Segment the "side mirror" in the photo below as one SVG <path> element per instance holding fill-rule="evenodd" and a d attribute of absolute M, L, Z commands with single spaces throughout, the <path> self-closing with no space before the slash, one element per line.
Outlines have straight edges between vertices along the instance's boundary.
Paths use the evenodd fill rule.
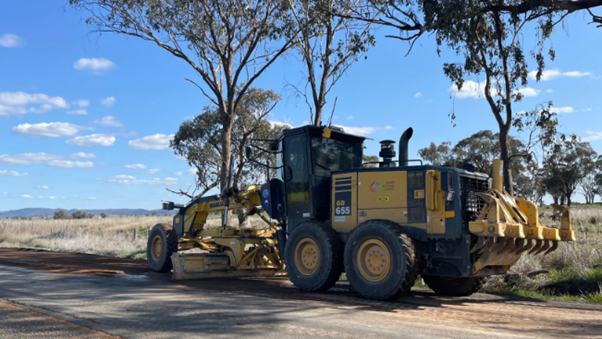
<path fill-rule="evenodd" d="M 251 146 L 246 146 L 245 150 L 245 154 L 247 159 L 251 159 L 252 155 L 252 150 Z"/>
<path fill-rule="evenodd" d="M 292 180 L 293 176 L 292 168 L 290 166 L 286 166 L 284 167 L 285 171 L 285 180 L 288 181 Z"/>

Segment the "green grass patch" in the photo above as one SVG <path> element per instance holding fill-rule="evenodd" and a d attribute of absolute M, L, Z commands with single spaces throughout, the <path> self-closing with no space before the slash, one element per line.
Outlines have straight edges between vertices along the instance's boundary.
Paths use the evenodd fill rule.
<path fill-rule="evenodd" d="M 119 253 L 118 257 L 121 258 L 141 259 L 147 260 L 146 250 L 145 249 L 143 250 L 123 251 Z"/>

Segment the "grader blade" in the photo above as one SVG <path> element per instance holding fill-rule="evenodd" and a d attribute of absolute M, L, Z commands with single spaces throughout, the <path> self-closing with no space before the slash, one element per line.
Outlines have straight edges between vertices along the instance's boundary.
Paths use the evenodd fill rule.
<path fill-rule="evenodd" d="M 481 210 L 476 220 L 469 222 L 469 231 L 477 237 L 477 241 L 471 249 L 471 253 L 476 256 L 476 261 L 473 265 L 473 276 L 487 266 L 503 267 L 504 272 L 517 262 L 521 255 L 526 252 L 535 255 L 542 254 L 546 255 L 557 249 L 559 241 L 575 241 L 575 236 L 570 223 L 571 219 L 570 212 L 564 207 L 557 205 L 552 205 L 556 211 L 562 215 L 560 229 L 543 226 L 539 220 L 538 208 L 534 203 L 519 197 L 513 197 L 502 189 L 501 169 L 503 164 L 499 161 L 494 161 L 493 187 L 485 192 L 481 192 L 477 194 L 483 201 Z"/>

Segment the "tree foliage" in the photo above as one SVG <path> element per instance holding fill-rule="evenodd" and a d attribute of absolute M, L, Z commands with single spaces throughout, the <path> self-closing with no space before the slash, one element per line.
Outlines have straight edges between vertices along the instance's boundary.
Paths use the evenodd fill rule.
<path fill-rule="evenodd" d="M 578 143 L 564 145 L 556 150 L 550 157 L 545 165 L 545 176 L 544 183 L 548 192 L 554 197 L 557 198 L 562 195 L 566 198 L 567 204 L 570 208 L 572 201 L 573 195 L 586 178 L 594 173 L 600 167 L 600 159 L 597 153 L 593 150 L 588 142 L 580 142 Z"/>
<path fill-rule="evenodd" d="M 305 66 L 302 81 L 306 84 L 301 88 L 291 85 L 298 96 L 303 97 L 310 111 L 310 120 L 315 125 L 320 126 L 322 122 L 323 109 L 327 102 L 326 97 L 333 87 L 354 62 L 358 60 L 367 50 L 375 44 L 374 36 L 370 33 L 370 24 L 362 20 L 356 20 L 341 16 L 335 16 L 334 13 L 349 13 L 359 2 L 355 0 L 341 0 L 341 4 L 335 0 L 287 0 L 290 6 L 293 20 L 297 26 L 295 40 L 295 49 L 300 56 Z"/>
<path fill-rule="evenodd" d="M 65 210 L 59 209 L 55 211 L 54 211 L 53 215 L 53 219 L 65 219 L 65 218 L 67 215 Z"/>
<path fill-rule="evenodd" d="M 508 0 L 485 0 L 481 1 L 463 0 L 365 0 L 349 14 L 340 15 L 370 22 L 397 29 L 400 34 L 390 37 L 410 42 L 410 50 L 415 42 L 425 33 L 434 33 L 439 53 L 441 46 L 447 46 L 463 59 L 458 62 L 445 62 L 443 68 L 444 73 L 454 84 L 457 90 L 461 90 L 467 78 L 484 76 L 484 84 L 483 93 L 499 127 L 500 149 L 500 156 L 504 163 L 504 182 L 507 189 L 512 193 L 511 162 L 509 151 L 508 139 L 515 115 L 513 104 L 522 100 L 521 88 L 527 85 L 528 68 L 527 53 L 522 42 L 522 31 L 527 27 L 535 26 L 538 42 L 530 52 L 537 65 L 537 80 L 539 80 L 545 67 L 546 56 L 553 60 L 555 56 L 554 48 L 546 48 L 546 42 L 550 37 L 556 25 L 564 19 L 568 14 L 602 5 L 602 0 L 577 0 L 573 1 L 551 0 L 528 0 L 524 1 Z M 450 116 L 455 119 L 455 112 Z"/>
<path fill-rule="evenodd" d="M 287 126 L 282 124 L 273 124 L 266 119 L 281 98 L 275 92 L 251 87 L 243 97 L 232 130 L 232 139 L 230 153 L 234 155 L 234 161 L 232 179 L 234 186 L 242 189 L 251 184 L 259 182 L 265 173 L 265 167 L 249 161 L 245 156 L 245 148 L 253 138 L 262 139 L 276 139 Z M 221 136 L 224 132 L 220 123 L 218 108 L 214 106 L 206 106 L 201 114 L 195 116 L 193 120 L 183 122 L 170 145 L 174 150 L 176 155 L 184 157 L 190 166 L 196 168 L 196 186 L 200 191 L 191 195 L 185 194 L 192 198 L 202 196 L 212 189 L 218 187 L 220 180 L 222 152 Z M 264 165 L 269 160 L 271 165 L 275 167 L 275 158 L 262 151 L 256 151 L 253 158 Z"/>
<path fill-rule="evenodd" d="M 86 11 L 90 16 L 85 20 L 92 28 L 92 32 L 123 34 L 151 42 L 188 64 L 197 74 L 203 82 L 199 85 L 193 82 L 211 102 L 215 106 L 217 119 L 223 131 L 220 136 L 220 142 L 222 146 L 220 173 L 220 189 L 225 189 L 227 172 L 230 160 L 231 133 L 242 98 L 253 83 L 277 58 L 285 53 L 293 46 L 295 33 L 287 1 L 274 0 L 68 0 L 72 6 Z"/>

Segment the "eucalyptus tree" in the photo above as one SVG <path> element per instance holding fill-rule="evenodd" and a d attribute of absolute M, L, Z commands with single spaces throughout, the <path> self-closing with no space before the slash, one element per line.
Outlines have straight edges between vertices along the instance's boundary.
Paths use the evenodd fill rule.
<path fill-rule="evenodd" d="M 93 33 L 115 33 L 129 36 L 153 43 L 189 65 L 202 80 L 199 84 L 189 79 L 216 108 L 216 117 L 221 129 L 219 133 L 220 164 L 219 183 L 222 190 L 226 189 L 232 142 L 232 132 L 241 100 L 254 82 L 279 57 L 285 54 L 293 45 L 296 37 L 287 2 L 278 0 L 68 0 L 71 5 L 90 14 L 85 23 L 91 26 Z"/>
<path fill-rule="evenodd" d="M 498 125 L 501 154 L 501 158 L 504 162 L 504 182 L 507 189 L 512 192 L 508 138 L 515 115 L 513 103 L 520 102 L 524 95 L 520 89 L 528 84 L 528 64 L 521 33 L 527 28 L 534 26 L 537 33 L 537 42 L 530 52 L 537 65 L 537 81 L 541 78 L 545 65 L 546 56 L 553 61 L 556 51 L 546 45 L 556 25 L 571 13 L 584 10 L 590 11 L 593 22 L 600 22 L 599 18 L 592 14 L 590 8 L 602 6 L 602 0 L 475 0 L 364 0 L 349 13 L 340 13 L 341 16 L 360 20 L 364 18 L 371 23 L 396 29 L 399 34 L 389 36 L 409 43 L 410 51 L 418 39 L 426 33 L 431 33 L 435 36 L 438 55 L 442 46 L 448 47 L 463 59 L 459 62 L 444 63 L 443 70 L 445 74 L 454 84 L 457 90 L 461 90 L 467 78 L 484 75 L 485 83 L 482 94 L 486 99 Z"/>
<path fill-rule="evenodd" d="M 333 87 L 354 62 L 358 61 L 375 42 L 370 30 L 370 24 L 363 20 L 357 20 L 335 15 L 333 13 L 350 13 L 361 1 L 359 0 L 291 0 L 286 0 L 289 4 L 292 17 L 296 25 L 295 48 L 304 63 L 302 74 L 305 83 L 302 87 L 289 84 L 299 97 L 303 97 L 310 111 L 310 121 L 319 127 L 322 123 L 323 109 L 327 102 L 326 98 Z"/>
<path fill-rule="evenodd" d="M 222 152 L 221 141 L 222 129 L 219 109 L 215 106 L 206 106 L 201 114 L 197 115 L 191 120 L 182 123 L 170 144 L 176 155 L 183 157 L 194 170 L 196 175 L 195 180 L 196 189 L 191 193 L 181 191 L 175 193 L 186 196 L 192 199 L 203 196 L 209 191 L 219 186 L 222 163 Z M 232 177 L 233 186 L 242 189 L 262 181 L 265 174 L 265 167 L 249 161 L 245 156 L 244 150 L 252 138 L 265 139 L 276 139 L 287 126 L 270 122 L 266 119 L 281 98 L 273 91 L 250 87 L 242 97 L 233 126 L 230 152 L 234 155 L 234 160 Z M 275 167 L 275 157 L 260 150 L 254 154 L 254 159 L 261 163 L 269 163 Z"/>

